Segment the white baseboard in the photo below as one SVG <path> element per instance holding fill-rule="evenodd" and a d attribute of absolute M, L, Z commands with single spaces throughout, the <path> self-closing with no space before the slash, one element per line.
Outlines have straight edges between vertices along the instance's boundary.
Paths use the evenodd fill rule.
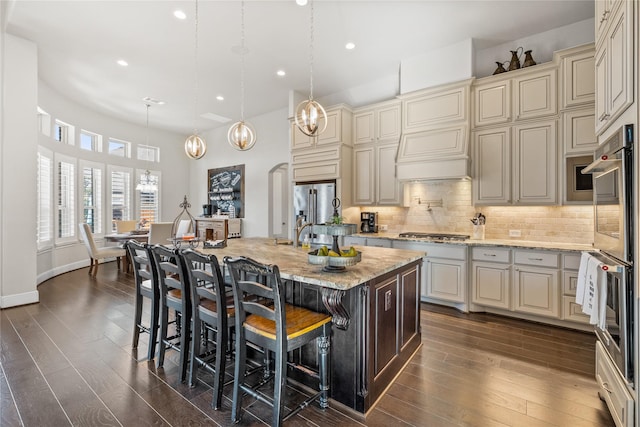
<path fill-rule="evenodd" d="M 54 277 L 68 272 L 82 268 L 89 267 L 90 263 L 88 259 L 86 260 L 78 261 L 51 269 L 42 273 L 37 276 L 37 284 L 39 285 L 45 281 L 50 279 Z M 113 261 L 116 258 L 108 258 L 110 259 L 101 260 L 100 264 Z"/>
<path fill-rule="evenodd" d="M 29 292 L 5 296 L 0 297 L 0 308 L 6 308 L 29 304 L 35 303 L 39 302 L 39 292 L 36 290 Z"/>

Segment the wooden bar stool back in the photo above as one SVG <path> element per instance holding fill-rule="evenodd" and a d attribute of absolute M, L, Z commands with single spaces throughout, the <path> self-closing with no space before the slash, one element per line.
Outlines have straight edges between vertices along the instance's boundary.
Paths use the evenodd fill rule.
<path fill-rule="evenodd" d="M 156 267 L 152 260 L 151 252 L 148 245 L 140 243 L 134 240 L 129 240 L 125 245 L 132 263 L 136 289 L 135 296 L 135 301 L 134 330 L 132 344 L 132 348 L 136 349 L 138 347 L 139 335 L 142 332 L 149 334 L 149 340 L 147 357 L 150 361 L 154 358 L 157 339 L 159 319 L 159 306 L 160 302 L 159 291 L 158 275 Z M 151 315 L 147 326 L 143 325 L 142 321 L 143 303 L 144 298 L 148 298 L 151 304 Z"/>
<path fill-rule="evenodd" d="M 245 257 L 231 258 L 225 256 L 224 261 L 231 275 L 234 299 L 236 329 L 234 383 L 232 411 L 232 422 L 240 422 L 242 397 L 245 393 L 273 407 L 273 417 L 272 426 L 277 426 L 313 401 L 319 398 L 320 408 L 328 408 L 329 374 L 329 357 L 331 322 L 331 316 L 285 303 L 284 287 L 280 275 L 278 267 L 274 265 L 265 265 Z M 317 340 L 319 359 L 319 392 L 307 399 L 286 415 L 283 414 L 287 367 L 287 353 L 303 346 L 313 340 Z M 274 386 L 273 399 L 245 382 L 247 341 L 275 353 Z M 252 280 L 255 276 L 263 279 L 265 284 Z"/>
<path fill-rule="evenodd" d="M 158 275 L 160 302 L 160 317 L 159 328 L 160 332 L 157 362 L 157 368 L 163 367 L 166 349 L 170 348 L 180 352 L 179 362 L 180 372 L 180 378 L 182 382 L 186 381 L 190 332 L 191 307 L 188 275 L 178 249 L 172 249 L 159 245 L 153 245 L 151 249 L 152 257 L 157 269 Z M 169 318 L 169 310 L 174 310 L 176 315 L 175 324 L 175 335 L 168 336 Z"/>
<path fill-rule="evenodd" d="M 227 291 L 216 255 L 204 255 L 188 249 L 181 252 L 189 276 L 192 312 L 192 337 L 190 353 L 189 384 L 194 387 L 199 367 L 203 367 L 214 375 L 214 385 L 212 407 L 217 410 L 221 407 L 229 336 L 229 327 L 234 321 L 234 312 L 233 303 L 227 304 Z M 208 332 L 214 333 L 215 339 L 212 343 L 215 347 L 212 351 L 208 347 Z M 201 346 L 202 341 L 205 345 Z"/>

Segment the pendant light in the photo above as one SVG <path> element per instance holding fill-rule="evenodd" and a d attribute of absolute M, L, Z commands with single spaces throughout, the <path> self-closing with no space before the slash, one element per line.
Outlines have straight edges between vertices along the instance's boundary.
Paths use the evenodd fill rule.
<path fill-rule="evenodd" d="M 257 138 L 256 132 L 250 123 L 246 122 L 244 118 L 244 79 L 245 69 L 244 56 L 246 51 L 245 44 L 244 4 L 244 0 L 241 3 L 241 44 L 240 48 L 241 60 L 241 116 L 241 120 L 233 124 L 229 129 L 227 137 L 230 145 L 237 150 L 242 151 L 246 151 L 250 149 L 255 145 Z"/>
<path fill-rule="evenodd" d="M 151 175 L 151 171 L 147 168 L 143 176 L 141 176 L 136 187 L 136 191 L 147 193 L 154 193 L 158 191 L 158 187 L 156 181 Z M 150 104 L 146 102 L 146 144 L 149 148 L 149 110 Z"/>
<path fill-rule="evenodd" d="M 314 31 L 314 1 L 310 0 L 310 46 L 309 51 L 310 73 L 310 88 L 309 99 L 302 102 L 297 106 L 295 114 L 295 123 L 299 130 L 306 135 L 312 137 L 321 134 L 327 128 L 326 112 L 322 106 L 313 99 L 313 53 Z"/>
<path fill-rule="evenodd" d="M 185 142 L 185 152 L 188 157 L 196 160 L 201 158 L 205 155 L 207 147 L 206 148 L 206 143 L 203 138 L 199 136 L 196 126 L 198 103 L 198 1 L 196 0 L 195 3 L 195 57 L 195 67 L 194 112 L 194 133 L 187 138 Z"/>

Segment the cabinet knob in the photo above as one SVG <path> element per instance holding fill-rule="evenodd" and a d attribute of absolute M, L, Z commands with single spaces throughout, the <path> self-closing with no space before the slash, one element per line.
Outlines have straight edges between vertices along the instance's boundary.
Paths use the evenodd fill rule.
<path fill-rule="evenodd" d="M 494 254 L 484 253 L 483 255 L 487 257 L 496 257 L 496 254 Z"/>
<path fill-rule="evenodd" d="M 543 259 L 541 258 L 527 258 L 531 261 L 543 261 Z"/>

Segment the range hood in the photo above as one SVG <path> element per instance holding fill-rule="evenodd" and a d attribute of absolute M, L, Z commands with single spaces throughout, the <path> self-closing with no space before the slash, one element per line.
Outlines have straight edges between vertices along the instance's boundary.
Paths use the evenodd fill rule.
<path fill-rule="evenodd" d="M 441 128 L 402 134 L 400 141 L 396 160 L 397 168 L 397 179 L 402 181 L 442 180 L 447 179 L 468 179 L 470 162 L 469 153 L 469 137 L 468 126 L 459 126 Z"/>

